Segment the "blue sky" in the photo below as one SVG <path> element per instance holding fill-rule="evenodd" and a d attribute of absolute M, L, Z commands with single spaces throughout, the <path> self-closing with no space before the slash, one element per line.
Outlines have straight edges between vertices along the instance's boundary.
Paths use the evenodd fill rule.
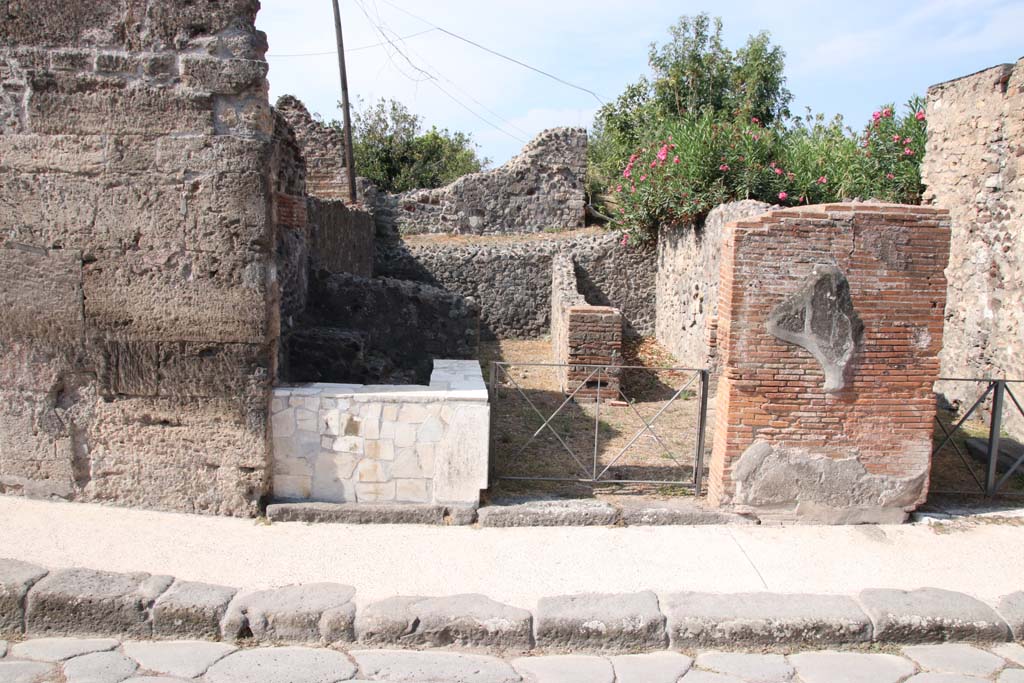
<path fill-rule="evenodd" d="M 921 2 L 863 0 L 847 3 L 793 0 L 786 2 L 718 2 L 590 0 L 517 0 L 513 2 L 466 0 L 340 0 L 351 93 L 369 103 L 381 97 L 399 99 L 427 123 L 472 133 L 481 153 L 500 165 L 542 129 L 559 125 L 589 126 L 600 103 L 593 97 L 487 53 L 431 28 L 438 25 L 597 93 L 605 102 L 615 98 L 627 84 L 647 72 L 648 44 L 667 40 L 667 29 L 680 15 L 706 12 L 723 18 L 725 40 L 730 47 L 739 47 L 749 34 L 766 29 L 787 52 L 787 86 L 795 94 L 794 112 L 807 107 L 830 116 L 837 113 L 858 128 L 882 102 L 904 102 L 914 93 L 924 95 L 927 86 L 1024 57 L 1024 3 L 1020 0 L 937 0 Z M 269 35 L 270 99 L 293 93 L 326 119 L 342 117 L 335 104 L 340 97 L 330 0 L 264 0 L 256 25 Z M 295 57 L 283 55 L 321 52 L 329 54 Z M 394 44 L 370 47 L 384 41 L 380 31 Z"/>

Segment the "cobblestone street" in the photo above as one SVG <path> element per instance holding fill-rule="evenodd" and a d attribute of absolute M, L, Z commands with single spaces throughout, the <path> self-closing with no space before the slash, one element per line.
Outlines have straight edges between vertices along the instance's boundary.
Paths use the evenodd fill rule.
<path fill-rule="evenodd" d="M 281 646 L 242 649 L 225 643 L 198 641 L 120 641 L 111 639 L 41 638 L 14 643 L 0 642 L 0 681 L 7 683 L 325 683 L 340 681 L 377 681 L 399 683 L 749 683 L 921 683 L 1024 682 L 1024 646 L 1012 643 L 983 646 L 952 644 L 910 646 L 884 653 L 859 651 L 814 651 L 772 654 L 710 651 L 684 654 L 671 652 L 603 657 L 580 655 L 541 656 L 501 659 L 497 657 L 441 651 L 351 650 Z"/>

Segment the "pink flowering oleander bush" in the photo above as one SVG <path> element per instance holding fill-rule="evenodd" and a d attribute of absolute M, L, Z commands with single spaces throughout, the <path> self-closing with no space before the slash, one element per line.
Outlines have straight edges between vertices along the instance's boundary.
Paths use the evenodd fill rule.
<path fill-rule="evenodd" d="M 900 116 L 891 105 L 879 108 L 860 135 L 844 128 L 839 118 L 827 122 L 819 114 L 765 127 L 756 116 L 732 120 L 710 111 L 664 122 L 649 142 L 622 160 L 621 170 L 606 193 L 613 228 L 624 233 L 624 243 L 647 241 L 655 236 L 660 225 L 698 221 L 715 206 L 726 201 L 752 199 L 787 206 L 832 202 L 856 198 L 919 204 L 921 195 L 920 162 L 924 149 L 926 125 L 921 98 L 913 98 Z"/>

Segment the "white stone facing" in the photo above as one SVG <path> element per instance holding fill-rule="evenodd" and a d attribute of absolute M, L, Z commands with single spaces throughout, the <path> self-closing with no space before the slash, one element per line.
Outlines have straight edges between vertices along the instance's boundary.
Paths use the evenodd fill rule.
<path fill-rule="evenodd" d="M 478 362 L 459 360 L 435 360 L 430 386 L 398 385 L 311 384 L 298 387 L 277 387 L 271 403 L 271 441 L 273 449 L 273 491 L 276 498 L 341 503 L 363 502 L 434 503 L 477 505 L 488 476 L 489 411 L 488 394 Z"/>

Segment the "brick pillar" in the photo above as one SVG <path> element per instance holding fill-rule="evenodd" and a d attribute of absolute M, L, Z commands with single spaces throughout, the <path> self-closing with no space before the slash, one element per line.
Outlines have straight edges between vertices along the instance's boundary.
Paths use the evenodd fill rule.
<path fill-rule="evenodd" d="M 924 501 L 927 492 L 935 403 L 932 387 L 938 375 L 938 354 L 941 347 L 946 283 L 943 271 L 949 256 L 949 218 L 945 210 L 915 206 L 851 203 L 780 210 L 728 224 L 722 260 L 717 334 L 722 370 L 718 391 L 709 484 L 709 501 L 776 517 L 831 522 L 894 521 Z"/>

